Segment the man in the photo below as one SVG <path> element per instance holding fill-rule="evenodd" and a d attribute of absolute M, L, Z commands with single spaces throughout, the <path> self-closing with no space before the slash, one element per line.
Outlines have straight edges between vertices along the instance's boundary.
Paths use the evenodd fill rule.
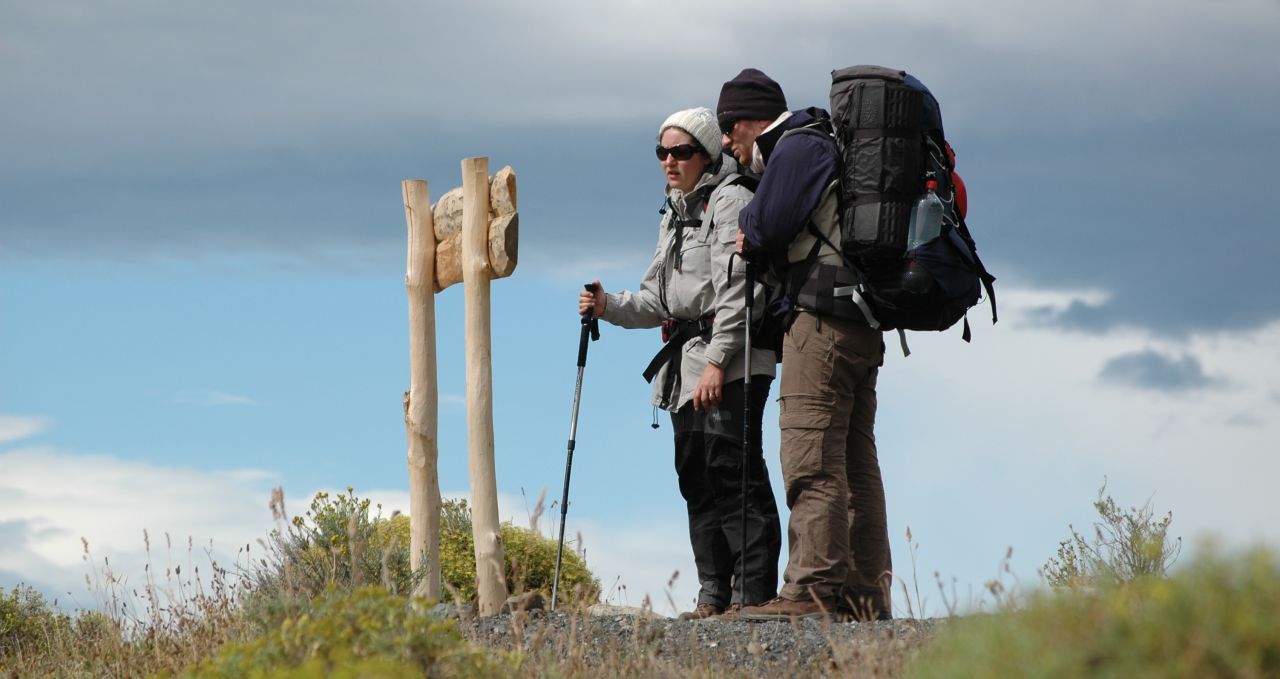
<path fill-rule="evenodd" d="M 788 112 L 781 86 L 757 69 L 746 69 L 723 85 L 716 111 L 726 146 L 743 165 L 763 174 L 754 198 L 739 214 L 739 249 L 754 261 L 765 264 L 782 285 L 792 321 L 784 340 L 780 391 L 781 465 L 790 517 L 788 562 L 780 596 L 764 605 L 745 607 L 740 617 L 749 621 L 839 615 L 866 619 L 890 619 L 891 560 L 883 489 L 874 437 L 876 381 L 885 350 L 880 331 L 872 329 L 848 295 L 834 296 L 836 278 L 850 280 L 841 254 L 838 216 L 839 150 L 827 134 L 787 133 L 813 123 L 822 112 L 816 109 Z"/>

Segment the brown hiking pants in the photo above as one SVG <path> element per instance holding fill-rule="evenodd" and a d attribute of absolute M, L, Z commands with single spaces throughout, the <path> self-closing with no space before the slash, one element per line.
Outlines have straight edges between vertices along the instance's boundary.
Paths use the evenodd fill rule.
<path fill-rule="evenodd" d="M 781 596 L 794 600 L 809 600 L 813 595 L 827 601 L 842 599 L 852 602 L 858 611 L 871 617 L 890 614 L 891 560 L 884 495 L 874 436 L 877 374 L 885 353 L 881 333 L 860 322 L 800 312 L 784 339 L 780 392 L 781 464 L 787 504 L 791 512 L 788 529 L 789 555 Z"/>

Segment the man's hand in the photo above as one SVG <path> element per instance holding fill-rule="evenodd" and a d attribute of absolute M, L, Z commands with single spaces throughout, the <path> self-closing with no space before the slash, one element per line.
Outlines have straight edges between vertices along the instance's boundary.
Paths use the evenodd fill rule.
<path fill-rule="evenodd" d="M 738 253 L 745 253 L 745 235 L 743 231 L 739 228 L 737 232 L 735 243 L 735 248 Z"/>

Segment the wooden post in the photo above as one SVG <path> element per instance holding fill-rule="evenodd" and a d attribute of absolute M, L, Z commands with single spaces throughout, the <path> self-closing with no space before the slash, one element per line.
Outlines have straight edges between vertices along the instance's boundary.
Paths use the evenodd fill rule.
<path fill-rule="evenodd" d="M 410 390 L 404 394 L 404 409 L 408 449 L 411 569 L 418 573 L 426 557 L 426 575 L 412 593 L 434 600 L 440 599 L 440 564 L 439 557 L 441 500 L 437 468 L 438 454 L 438 400 L 434 305 L 436 244 L 427 182 L 423 180 L 405 180 L 401 184 L 408 231 L 408 250 L 406 280 L 409 306 L 410 362 Z"/>
<path fill-rule="evenodd" d="M 467 389 L 468 445 L 472 501 L 472 522 L 477 567 L 478 613 L 485 616 L 499 613 L 507 595 L 497 501 L 492 404 L 490 309 L 490 282 L 492 271 L 489 261 L 489 201 L 488 158 L 464 158 L 461 163 L 463 178 L 463 220 L 462 243 Z"/>

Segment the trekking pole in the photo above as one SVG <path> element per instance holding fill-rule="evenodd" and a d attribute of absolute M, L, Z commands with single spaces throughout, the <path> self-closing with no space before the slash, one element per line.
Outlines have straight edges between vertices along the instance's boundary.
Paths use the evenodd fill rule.
<path fill-rule="evenodd" d="M 753 317 L 755 275 L 753 263 L 746 261 L 745 266 L 746 289 L 745 294 L 746 322 L 744 337 L 744 360 L 745 370 L 743 392 L 743 435 L 742 452 L 740 560 L 741 565 L 739 575 L 739 605 L 746 608 L 745 590 L 747 565 L 747 501 L 749 477 L 748 470 L 751 446 L 751 395 L 752 349 L 751 333 Z"/>
<path fill-rule="evenodd" d="M 550 610 L 555 611 L 558 592 L 558 583 L 561 569 L 571 469 L 576 439 L 576 431 L 584 370 L 586 363 L 588 340 L 594 341 L 599 339 L 598 321 L 594 316 L 594 307 L 582 315 L 580 339 L 577 362 L 577 374 L 567 450 L 567 458 L 561 505 L 561 515 L 557 553 L 553 581 L 553 589 Z M 585 289 L 595 294 L 598 286 L 591 283 L 584 285 Z"/>

